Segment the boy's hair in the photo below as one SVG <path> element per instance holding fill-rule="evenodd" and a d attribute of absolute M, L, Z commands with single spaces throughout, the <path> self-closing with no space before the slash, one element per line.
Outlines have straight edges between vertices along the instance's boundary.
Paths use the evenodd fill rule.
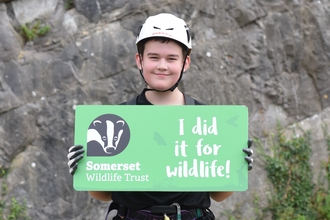
<path fill-rule="evenodd" d="M 177 41 L 169 38 L 163 37 L 150 37 L 152 38 L 147 38 L 140 41 L 137 45 L 138 54 L 139 54 L 143 55 L 145 47 L 145 45 L 148 41 L 152 40 L 163 43 L 167 43 L 171 41 L 175 42 L 176 43 L 182 48 L 182 54 L 184 59 L 187 55 L 188 57 L 189 50 L 185 45 L 180 42 Z"/>

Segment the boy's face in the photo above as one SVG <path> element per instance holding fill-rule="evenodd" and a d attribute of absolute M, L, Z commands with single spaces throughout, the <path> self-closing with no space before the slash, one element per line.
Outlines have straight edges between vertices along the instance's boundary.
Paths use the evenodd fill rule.
<path fill-rule="evenodd" d="M 140 70 L 142 67 L 144 77 L 149 87 L 160 91 L 169 89 L 171 87 L 178 81 L 183 65 L 184 59 L 182 50 L 181 46 L 173 41 L 165 42 L 163 43 L 159 41 L 153 40 L 149 40 L 145 45 L 144 52 L 142 56 L 142 61 L 140 55 L 136 53 L 136 64 Z M 184 71 L 189 67 L 190 61 L 190 57 L 188 56 L 185 63 Z"/>

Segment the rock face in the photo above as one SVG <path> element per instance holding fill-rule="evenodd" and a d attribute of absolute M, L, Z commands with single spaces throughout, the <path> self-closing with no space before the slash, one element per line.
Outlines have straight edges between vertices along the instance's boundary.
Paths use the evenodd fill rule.
<path fill-rule="evenodd" d="M 330 1 L 278 0 L 223 1 L 215 0 L 202 1 L 192 0 L 177 1 L 171 0 L 148 1 L 144 0 L 98 0 L 75 0 L 73 9 L 66 10 L 64 5 L 71 1 L 47 0 L 18 0 L 14 1 L 0 0 L 0 170 L 6 170 L 8 174 L 0 178 L 0 183 L 7 187 L 0 189 L 1 200 L 10 205 L 11 198 L 26 202 L 28 215 L 33 219 L 103 219 L 107 205 L 90 198 L 86 192 L 75 192 L 72 187 L 72 177 L 68 174 L 66 154 L 68 149 L 73 143 L 74 107 L 79 104 L 118 104 L 140 92 L 144 85 L 135 66 L 135 32 L 147 16 L 162 12 L 169 12 L 185 19 L 191 29 L 193 40 L 192 64 L 182 81 L 180 86 L 183 91 L 208 104 L 241 104 L 249 107 L 250 123 L 250 135 L 262 139 L 274 130 L 278 121 L 285 127 L 299 122 L 304 129 L 314 129 L 313 156 L 325 155 L 326 147 L 324 137 L 317 132 L 324 124 L 330 124 L 330 33 L 328 29 Z M 255 154 L 255 168 L 250 174 L 250 187 L 248 191 L 235 194 L 224 202 L 211 204 L 218 219 L 228 219 L 221 214 L 226 210 L 234 211 L 238 207 L 247 219 L 254 219 L 253 198 L 256 193 L 266 201 L 265 192 L 270 190 L 265 173 Z M 21 36 L 21 25 L 37 20 L 52 27 L 47 34 L 28 42 Z"/>

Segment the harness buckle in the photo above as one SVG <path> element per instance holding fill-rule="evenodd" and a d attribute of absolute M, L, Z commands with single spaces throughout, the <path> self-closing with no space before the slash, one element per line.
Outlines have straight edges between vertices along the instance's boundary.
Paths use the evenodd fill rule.
<path fill-rule="evenodd" d="M 177 220 L 181 220 L 181 208 L 179 204 L 178 203 L 174 203 L 170 206 L 176 206 L 177 214 Z"/>

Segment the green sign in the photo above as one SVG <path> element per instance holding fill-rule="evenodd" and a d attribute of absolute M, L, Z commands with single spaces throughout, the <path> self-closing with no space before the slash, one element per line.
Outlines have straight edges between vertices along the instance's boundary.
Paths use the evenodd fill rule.
<path fill-rule="evenodd" d="M 211 106 L 207 105 L 195 106 L 157 106 L 135 105 L 81 105 L 76 107 L 75 118 L 75 134 L 74 143 L 83 145 L 85 149 L 84 157 L 79 163 L 79 167 L 74 176 L 74 186 L 75 190 L 98 191 L 245 191 L 248 187 L 248 173 L 247 164 L 244 159 L 245 153 L 241 150 L 247 147 L 248 133 L 248 109 L 244 106 Z"/>

